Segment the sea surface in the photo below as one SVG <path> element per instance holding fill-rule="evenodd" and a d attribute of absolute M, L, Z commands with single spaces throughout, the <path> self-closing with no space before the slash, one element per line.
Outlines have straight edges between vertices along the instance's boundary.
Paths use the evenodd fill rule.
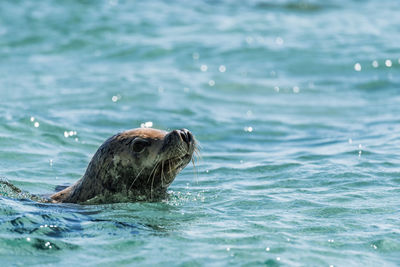
<path fill-rule="evenodd" d="M 58 185 L 70 185 L 80 178 L 96 149 L 108 137 L 127 129 L 150 126 L 166 130 L 186 128 L 191 130 L 202 147 L 196 166 L 188 166 L 178 175 L 169 189 L 169 197 L 161 202 L 124 203 L 104 205 L 42 204 L 26 199 L 16 199 L 9 195 L 0 197 L 0 266 L 400 266 L 400 2 L 396 0 L 257 0 L 241 1 L 237 0 L 77 1 L 45 0 L 41 1 L 1 0 L 0 5 L 0 177 L 33 194 L 52 194 Z"/>

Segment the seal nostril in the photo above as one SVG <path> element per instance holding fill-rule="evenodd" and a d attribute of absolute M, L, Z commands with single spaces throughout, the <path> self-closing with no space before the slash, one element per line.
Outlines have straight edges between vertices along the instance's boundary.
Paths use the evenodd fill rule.
<path fill-rule="evenodd" d="M 181 137 L 184 142 L 189 143 L 189 139 L 186 133 L 186 132 L 181 130 L 180 132 L 179 130 L 179 133 Z"/>
<path fill-rule="evenodd" d="M 191 133 L 189 132 L 191 131 L 186 130 L 185 132 L 187 136 L 188 141 L 189 143 L 192 142 L 193 138 Z"/>
<path fill-rule="evenodd" d="M 182 129 L 178 130 L 178 131 L 183 141 L 187 143 L 189 146 L 192 141 L 193 141 L 193 137 L 189 130 L 185 129 Z"/>

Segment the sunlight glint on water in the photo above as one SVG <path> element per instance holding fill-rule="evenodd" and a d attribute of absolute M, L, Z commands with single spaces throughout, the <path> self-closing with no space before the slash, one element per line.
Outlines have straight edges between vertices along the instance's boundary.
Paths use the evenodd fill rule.
<path fill-rule="evenodd" d="M 58 2 L 46 1 L 0 1 L 0 176 L 26 191 L 35 194 L 51 194 L 58 185 L 72 184 L 83 174 L 92 155 L 104 140 L 117 132 L 136 127 L 153 127 L 166 130 L 186 128 L 193 132 L 201 145 L 201 158 L 195 165 L 186 167 L 170 187 L 170 198 L 158 203 L 126 203 L 94 206 L 40 204 L 26 200 L 16 200 L 14 195 L 0 198 L 0 262 L 4 265 L 78 265 L 85 263 L 92 265 L 243 266 L 396 266 L 400 264 L 400 236 L 399 232 L 400 140 L 400 48 L 398 2 L 389 0 L 377 1 L 269 1 L 265 0 L 237 1 L 86 1 Z"/>

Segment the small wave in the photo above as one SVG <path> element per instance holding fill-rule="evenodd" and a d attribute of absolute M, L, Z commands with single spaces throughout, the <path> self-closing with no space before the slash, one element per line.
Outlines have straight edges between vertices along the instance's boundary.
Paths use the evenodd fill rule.
<path fill-rule="evenodd" d="M 324 4 L 312 3 L 308 1 L 288 1 L 285 3 L 275 3 L 271 2 L 258 2 L 256 5 L 257 8 L 266 9 L 270 10 L 271 9 L 281 9 L 289 11 L 302 12 L 318 12 L 335 7 L 336 6 L 326 3 Z"/>

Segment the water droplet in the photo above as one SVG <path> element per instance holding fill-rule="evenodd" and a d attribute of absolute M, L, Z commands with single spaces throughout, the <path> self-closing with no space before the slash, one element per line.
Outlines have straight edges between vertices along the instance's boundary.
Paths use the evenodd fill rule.
<path fill-rule="evenodd" d="M 34 125 L 34 127 L 38 128 L 40 126 L 39 122 L 35 122 Z"/>
<path fill-rule="evenodd" d="M 300 92 L 300 88 L 298 86 L 294 86 L 293 89 L 294 94 L 295 93 L 299 93 Z"/>
<path fill-rule="evenodd" d="M 113 96 L 112 99 L 113 102 L 117 102 L 118 101 L 118 97 L 117 96 Z"/>
<path fill-rule="evenodd" d="M 214 86 L 215 85 L 215 81 L 214 80 L 210 80 L 209 82 L 209 86 Z"/>
<path fill-rule="evenodd" d="M 153 126 L 153 122 L 149 121 L 148 122 L 142 123 L 141 124 L 141 128 L 151 128 Z"/>
<path fill-rule="evenodd" d="M 348 140 L 349 145 L 350 143 L 351 145 L 353 141 L 350 137 Z"/>
<path fill-rule="evenodd" d="M 249 44 L 253 43 L 254 40 L 253 37 L 248 36 L 247 38 L 246 36 L 246 42 Z"/>
<path fill-rule="evenodd" d="M 202 72 L 206 72 L 208 70 L 208 66 L 203 64 L 204 65 L 201 65 L 200 69 Z"/>
<path fill-rule="evenodd" d="M 32 122 L 35 121 L 35 117 L 30 117 L 30 121 Z"/>
<path fill-rule="evenodd" d="M 49 165 L 52 166 L 53 166 L 53 160 L 51 158 L 49 161 Z"/>
<path fill-rule="evenodd" d="M 254 129 L 250 126 L 248 127 L 244 127 L 244 131 L 248 132 L 252 132 L 253 130 Z"/>
<path fill-rule="evenodd" d="M 355 71 L 361 71 L 362 69 L 361 64 L 360 63 L 356 63 L 354 66 Z"/>
<path fill-rule="evenodd" d="M 277 37 L 275 40 L 276 44 L 281 45 L 283 45 L 284 41 L 281 37 Z"/>
<path fill-rule="evenodd" d="M 372 65 L 374 68 L 378 68 L 379 66 L 379 65 L 378 61 L 374 60 L 372 63 Z"/>
<path fill-rule="evenodd" d="M 69 137 L 69 133 L 66 131 L 64 131 L 64 137 L 67 138 Z"/>
<path fill-rule="evenodd" d="M 392 67 L 392 61 L 389 59 L 388 58 L 385 62 L 386 67 Z"/>
<path fill-rule="evenodd" d="M 230 248 L 228 247 L 225 249 L 228 251 L 230 251 Z"/>
<path fill-rule="evenodd" d="M 276 260 L 279 261 L 282 259 L 279 257 L 277 257 Z"/>
<path fill-rule="evenodd" d="M 277 86 L 275 86 L 274 89 L 277 93 L 278 92 L 280 91 L 280 88 Z"/>
<path fill-rule="evenodd" d="M 269 251 L 270 251 L 270 248 L 268 247 L 264 250 Z"/>
<path fill-rule="evenodd" d="M 30 237 L 27 237 L 26 239 L 29 243 L 31 241 Z"/>
<path fill-rule="evenodd" d="M 226 71 L 226 67 L 224 65 L 220 65 L 219 67 L 219 71 L 222 73 L 224 73 Z"/>

